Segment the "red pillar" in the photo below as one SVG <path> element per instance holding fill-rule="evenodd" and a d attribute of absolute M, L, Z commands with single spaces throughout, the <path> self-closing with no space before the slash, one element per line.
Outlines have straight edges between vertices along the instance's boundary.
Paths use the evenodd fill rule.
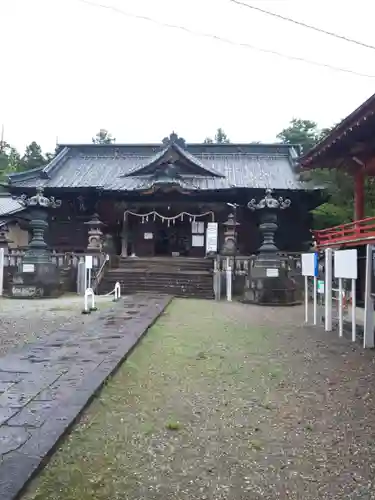
<path fill-rule="evenodd" d="M 363 169 L 359 169 L 355 172 L 354 179 L 354 220 L 360 220 L 364 218 L 364 180 L 365 178 Z"/>

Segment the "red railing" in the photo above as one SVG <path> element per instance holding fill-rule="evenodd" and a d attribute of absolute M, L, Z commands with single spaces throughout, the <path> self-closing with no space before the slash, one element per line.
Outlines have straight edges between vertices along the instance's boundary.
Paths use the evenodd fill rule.
<path fill-rule="evenodd" d="M 375 217 L 370 217 L 365 219 L 353 221 L 353 222 L 321 230 L 313 231 L 314 238 L 318 249 L 330 247 L 355 246 L 363 245 L 375 241 Z"/>

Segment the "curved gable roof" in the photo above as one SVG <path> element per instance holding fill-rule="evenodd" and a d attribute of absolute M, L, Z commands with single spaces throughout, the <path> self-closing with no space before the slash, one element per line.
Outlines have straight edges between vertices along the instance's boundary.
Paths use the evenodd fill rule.
<path fill-rule="evenodd" d="M 286 190 L 310 190 L 319 188 L 307 182 L 301 181 L 295 168 L 297 157 L 294 146 L 283 144 L 189 144 L 184 148 L 174 144 L 173 150 L 182 162 L 179 169 L 184 185 L 193 185 L 200 190 L 220 190 L 236 188 L 242 188 Z M 170 147 L 160 149 L 160 144 L 113 144 L 109 145 L 80 144 L 61 146 L 60 152 L 46 167 L 9 176 L 10 187 L 18 190 L 42 186 L 47 189 L 59 189 L 74 190 L 82 188 L 100 189 L 105 191 L 122 192 L 138 190 L 141 178 L 152 174 L 153 167 L 170 151 Z"/>

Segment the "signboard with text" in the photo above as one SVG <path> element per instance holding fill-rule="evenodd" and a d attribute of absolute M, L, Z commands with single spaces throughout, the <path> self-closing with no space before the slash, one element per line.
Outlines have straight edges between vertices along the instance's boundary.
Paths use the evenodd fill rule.
<path fill-rule="evenodd" d="M 218 241 L 218 223 L 216 222 L 209 222 L 208 224 L 207 222 L 206 235 L 206 253 L 217 253 Z"/>

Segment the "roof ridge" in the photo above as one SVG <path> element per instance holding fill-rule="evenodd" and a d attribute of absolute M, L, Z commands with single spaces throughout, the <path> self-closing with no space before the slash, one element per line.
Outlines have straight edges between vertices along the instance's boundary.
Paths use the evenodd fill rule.
<path fill-rule="evenodd" d="M 174 142 L 169 144 L 160 151 L 156 153 L 152 156 L 147 159 L 143 164 L 134 168 L 130 171 L 120 177 L 130 177 L 136 174 L 140 175 L 141 172 L 156 164 L 160 160 L 173 148 L 178 154 L 182 156 L 190 163 L 194 165 L 211 176 L 218 177 L 223 177 L 223 174 L 219 173 L 215 169 L 206 166 L 195 156 L 178 145 L 178 144 Z"/>
<path fill-rule="evenodd" d="M 64 147 L 58 154 L 54 156 L 50 162 L 43 168 L 42 173 L 46 175 L 45 176 L 46 178 L 50 178 L 50 174 L 53 174 L 58 168 L 62 166 L 62 164 L 61 160 L 62 160 L 66 157 L 68 152 L 69 152 L 69 148 L 68 147 Z"/>

